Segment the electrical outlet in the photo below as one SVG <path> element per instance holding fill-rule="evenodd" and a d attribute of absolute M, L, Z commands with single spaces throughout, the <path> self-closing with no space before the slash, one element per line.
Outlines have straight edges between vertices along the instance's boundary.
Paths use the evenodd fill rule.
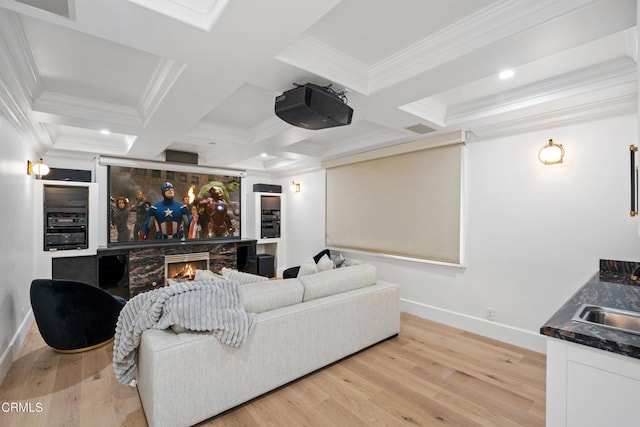
<path fill-rule="evenodd" d="M 496 311 L 494 308 L 488 307 L 486 309 L 486 319 L 492 321 L 494 321 L 496 317 Z"/>

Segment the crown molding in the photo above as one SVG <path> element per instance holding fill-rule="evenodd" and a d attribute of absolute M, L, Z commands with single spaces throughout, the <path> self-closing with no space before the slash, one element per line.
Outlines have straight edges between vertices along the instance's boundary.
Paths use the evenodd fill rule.
<path fill-rule="evenodd" d="M 637 102 L 635 93 L 630 93 L 604 100 L 600 100 L 575 106 L 526 116 L 511 120 L 502 120 L 498 123 L 478 126 L 471 126 L 471 130 L 476 137 L 476 140 L 488 139 L 492 138 L 556 128 L 630 114 L 637 114 Z"/>
<path fill-rule="evenodd" d="M 174 60 L 166 58 L 161 58 L 150 79 L 149 83 L 141 97 L 138 107 L 145 127 L 148 122 L 159 106 L 166 95 L 182 73 L 186 67 L 186 64 L 178 63 Z"/>
<path fill-rule="evenodd" d="M 304 34 L 280 52 L 275 58 L 283 62 L 343 84 L 351 90 L 368 95 L 397 84 L 480 48 L 526 30 L 593 1 L 594 0 L 564 0 L 558 1 L 548 0 L 532 2 L 527 0 L 499 0 L 471 15 L 393 54 L 370 66 L 312 36 Z"/>
<path fill-rule="evenodd" d="M 442 103 L 436 101 L 429 98 L 426 98 L 398 107 L 401 110 L 407 112 L 430 122 L 439 127 L 445 127 L 446 125 L 445 121 L 447 113 L 447 106 Z"/>
<path fill-rule="evenodd" d="M 88 153 L 96 154 L 99 150 L 99 154 L 120 155 L 126 155 L 137 137 L 133 135 L 115 134 L 100 138 L 100 147 L 98 151 L 96 148 L 96 139 L 92 138 L 64 134 L 61 130 L 59 125 L 53 124 L 43 124 L 51 137 L 53 144 L 51 149 L 57 151 Z"/>
<path fill-rule="evenodd" d="M 53 140 L 32 115 L 32 111 L 72 117 L 79 117 L 99 122 L 106 122 L 128 125 L 139 126 L 143 124 L 139 114 L 135 109 L 44 91 L 42 80 L 35 61 L 30 44 L 20 21 L 19 15 L 14 12 L 4 12 L 0 11 L 0 55 L 9 66 L 7 70 L 3 68 L 0 73 L 10 73 L 10 80 L 17 84 L 10 87 L 6 84 L 9 79 L 4 78 L 4 109 L 13 109 L 11 114 L 15 126 L 32 134 L 34 138 L 46 147 L 50 146 Z M 146 93 L 145 107 L 149 110 L 154 103 L 159 103 L 166 93 L 177 76 L 169 80 L 177 72 L 173 66 L 174 61 L 162 61 L 154 74 L 150 88 Z M 26 125 L 28 120 L 33 120 L 32 124 Z M 16 95 L 24 101 L 20 102 Z M 168 62 L 169 66 L 163 65 Z"/>
<path fill-rule="evenodd" d="M 205 31 L 210 31 L 213 27 L 226 8 L 230 0 L 128 0 L 130 2 L 162 14 Z"/>
<path fill-rule="evenodd" d="M 14 128 L 23 135 L 30 138 L 34 141 L 34 148 L 36 152 L 45 152 L 52 144 L 52 139 L 47 130 L 41 123 L 31 120 L 21 107 L 21 103 L 14 97 L 5 80 L 0 76 L 0 111 Z"/>
<path fill-rule="evenodd" d="M 364 134 L 355 136 L 347 139 L 342 143 L 331 147 L 321 154 L 323 168 L 326 161 L 330 163 L 346 156 L 356 156 L 360 154 L 384 149 L 391 144 L 404 144 L 416 138 L 391 128 L 385 128 L 378 130 L 373 130 Z"/>
<path fill-rule="evenodd" d="M 50 123 L 42 123 L 43 127 L 45 127 L 53 142 L 55 142 L 62 134 L 59 125 Z"/>
<path fill-rule="evenodd" d="M 127 126 L 139 127 L 143 126 L 143 122 L 138 112 L 135 108 L 125 107 L 113 104 L 100 102 L 53 92 L 44 92 L 35 101 L 33 105 L 33 110 L 39 112 L 46 113 L 68 117 L 85 119 L 100 123 L 110 123 Z"/>
<path fill-rule="evenodd" d="M 634 62 L 638 63 L 638 51 L 637 47 L 638 43 L 638 31 L 636 26 L 624 32 L 625 45 L 626 49 L 625 49 L 628 56 L 632 58 Z"/>
<path fill-rule="evenodd" d="M 37 68 L 30 44 L 17 14 L 13 12 L 8 12 L 0 17 L 1 28 L 0 35 L 4 40 L 5 46 L 10 58 L 9 64 L 12 66 L 21 88 L 31 103 L 42 91 L 41 78 Z"/>
<path fill-rule="evenodd" d="M 413 77 L 480 48 L 513 35 L 591 2 L 592 0 L 537 1 L 517 0 L 499 0 L 471 15 L 441 30 L 374 64 L 369 70 L 370 77 L 369 86 L 371 94 Z"/>
<path fill-rule="evenodd" d="M 95 147 L 95 140 L 90 138 L 74 137 L 66 135 L 61 135 L 54 141 L 54 148 L 58 150 L 66 150 L 76 152 L 96 153 Z M 107 143 L 101 140 L 100 147 L 100 155 L 126 155 L 130 145 L 126 137 Z"/>
<path fill-rule="evenodd" d="M 291 166 L 300 162 L 300 160 L 290 158 L 282 157 L 280 158 L 274 159 L 263 162 L 263 167 L 265 171 L 270 171 L 285 168 Z"/>
<path fill-rule="evenodd" d="M 297 39 L 276 55 L 275 59 L 310 72 L 324 77 L 333 82 L 338 82 L 351 90 L 365 94 L 369 94 L 368 82 L 369 78 L 369 70 L 366 64 L 325 43 L 314 37 L 304 34 Z"/>
<path fill-rule="evenodd" d="M 629 83 L 635 83 L 637 79 L 636 64 L 629 57 L 621 57 L 606 62 L 527 85 L 498 94 L 478 99 L 471 102 L 449 107 L 446 122 L 447 126 L 453 125 L 513 111 L 569 97 Z"/>
<path fill-rule="evenodd" d="M 16 130 L 25 136 L 31 138 L 34 142 L 34 149 L 38 152 L 43 152 L 52 145 L 52 137 L 44 126 L 32 117 L 31 112 L 32 95 L 36 94 L 39 90 L 39 76 L 35 67 L 31 51 L 17 14 L 10 12 L 3 13 L 0 9 L 0 62 L 7 65 L 0 68 L 0 110 Z"/>
<path fill-rule="evenodd" d="M 21 89 L 26 95 L 30 107 L 35 111 L 64 115 L 75 115 L 79 111 L 85 112 L 77 116 L 102 122 L 107 121 L 113 123 L 138 126 L 146 124 L 187 65 L 166 58 L 161 58 L 150 79 L 149 83 L 140 100 L 137 112 L 127 107 L 93 101 L 44 91 L 31 48 L 18 15 L 14 12 L 0 13 L 0 36 L 3 40 L 2 47 L 8 53 L 8 62 L 12 67 Z"/>
<path fill-rule="evenodd" d="M 6 0 L 0 0 L 0 7 L 9 10 L 14 11 L 19 14 L 31 16 L 37 19 L 58 24 L 66 25 L 71 21 L 76 21 L 76 0 L 67 0 L 67 8 L 68 16 L 55 12 L 57 11 L 47 9 L 51 0 L 41 1 L 34 1 L 30 2 L 26 1 Z"/>
<path fill-rule="evenodd" d="M 399 144 L 394 141 L 394 145 L 379 148 L 333 159 L 327 159 L 322 161 L 322 166 L 327 169 L 365 161 L 409 153 L 417 151 L 440 147 L 448 145 L 466 143 L 466 131 L 457 130 L 448 133 L 429 136 L 418 139 L 413 139 Z"/>

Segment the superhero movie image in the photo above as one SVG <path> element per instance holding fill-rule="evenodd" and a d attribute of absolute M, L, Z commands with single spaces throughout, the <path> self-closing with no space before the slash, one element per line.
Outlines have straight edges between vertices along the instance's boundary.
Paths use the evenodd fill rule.
<path fill-rule="evenodd" d="M 197 173 L 113 166 L 109 166 L 109 243 L 140 242 L 167 239 L 207 239 L 240 237 L 240 177 L 202 174 Z"/>

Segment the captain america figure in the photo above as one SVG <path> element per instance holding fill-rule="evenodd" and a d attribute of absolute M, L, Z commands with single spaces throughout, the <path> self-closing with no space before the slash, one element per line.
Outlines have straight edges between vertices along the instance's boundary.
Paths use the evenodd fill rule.
<path fill-rule="evenodd" d="M 163 200 L 149 207 L 149 215 L 144 225 L 140 234 L 140 239 L 145 240 L 155 233 L 155 239 L 183 239 L 185 235 L 185 230 L 188 230 L 190 222 L 189 209 L 186 204 L 182 204 L 174 200 L 174 188 L 171 182 L 164 182 L 161 187 L 161 192 L 163 196 Z"/>

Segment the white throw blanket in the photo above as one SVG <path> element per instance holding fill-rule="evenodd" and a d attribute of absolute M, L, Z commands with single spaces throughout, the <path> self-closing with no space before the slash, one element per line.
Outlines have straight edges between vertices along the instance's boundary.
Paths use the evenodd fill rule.
<path fill-rule="evenodd" d="M 245 341 L 252 329 L 255 319 L 255 313 L 246 313 L 242 303 L 237 283 L 229 281 L 188 281 L 136 295 L 128 302 L 120 313 L 116 327 L 113 357 L 114 372 L 119 382 L 134 386 L 136 382 L 133 378 L 137 361 L 137 351 L 143 330 L 152 329 L 166 329 L 174 324 L 194 331 L 212 331 L 221 342 L 229 346 L 238 347 Z"/>

